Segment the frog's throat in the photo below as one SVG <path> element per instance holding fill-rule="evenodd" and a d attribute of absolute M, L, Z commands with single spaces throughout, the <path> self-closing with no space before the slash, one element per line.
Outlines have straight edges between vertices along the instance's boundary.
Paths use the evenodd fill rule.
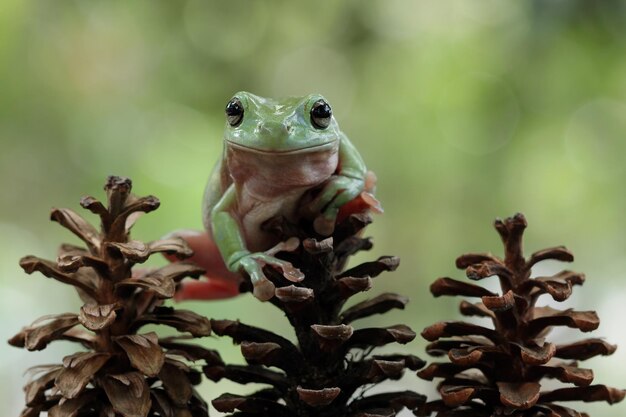
<path fill-rule="evenodd" d="M 254 153 L 260 154 L 273 155 L 290 155 L 302 153 L 315 152 L 329 150 L 338 145 L 337 142 L 332 142 L 316 145 L 294 149 L 283 150 L 279 150 L 261 149 L 243 145 L 227 140 L 224 141 L 233 148 L 240 149 Z"/>

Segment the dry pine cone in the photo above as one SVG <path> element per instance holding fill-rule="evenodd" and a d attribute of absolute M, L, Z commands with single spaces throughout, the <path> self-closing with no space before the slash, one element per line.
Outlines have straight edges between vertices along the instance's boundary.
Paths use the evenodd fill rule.
<path fill-rule="evenodd" d="M 358 328 L 354 323 L 375 314 L 383 314 L 393 309 L 403 309 L 408 300 L 401 295 L 386 293 L 344 309 L 345 302 L 353 295 L 371 289 L 373 278 L 385 271 L 393 271 L 399 265 L 396 257 L 383 257 L 343 271 L 347 258 L 357 251 L 372 248 L 369 239 L 359 237 L 361 230 L 371 221 L 367 215 L 352 215 L 338 226 L 331 238 L 316 240 L 313 230 L 305 231 L 306 225 L 292 225 L 278 219 L 265 225 L 290 244 L 283 245 L 284 250 L 278 255 L 305 273 L 305 279 L 296 285 L 283 278 L 281 274 L 269 268 L 264 271 L 276 287 L 276 296 L 270 301 L 284 312 L 294 330 L 298 343 L 294 344 L 283 336 L 233 320 L 212 320 L 212 327 L 216 334 L 230 337 L 239 345 L 248 365 L 218 365 L 205 367 L 205 374 L 214 381 L 224 378 L 243 384 L 260 383 L 267 387 L 249 395 L 224 394 L 212 402 L 215 408 L 223 412 L 234 412 L 233 416 L 312 417 L 393 417 L 404 407 L 414 409 L 426 399 L 410 390 L 366 395 L 365 389 L 384 381 L 400 379 L 405 369 L 418 370 L 424 363 L 417 357 L 407 354 L 371 355 L 373 349 L 390 344 L 406 344 L 417 336 L 407 325 L 399 324 L 383 328 Z"/>
<path fill-rule="evenodd" d="M 208 415 L 207 406 L 192 386 L 200 383 L 201 373 L 189 366 L 192 361 L 201 360 L 211 363 L 222 363 L 217 353 L 174 338 L 160 339 L 155 332 L 139 333 L 142 327 L 149 324 L 165 325 L 190 334 L 186 338 L 207 336 L 211 333 L 209 320 L 192 312 L 163 306 L 163 300 L 173 297 L 178 282 L 187 277 L 197 277 L 204 272 L 192 264 L 176 263 L 132 276 L 133 264 L 145 262 L 153 253 L 165 252 L 183 258 L 191 255 L 191 251 L 181 239 L 168 239 L 145 243 L 129 239 L 130 229 L 139 215 L 157 209 L 160 202 L 153 196 L 138 198 L 131 194 L 131 181 L 125 178 L 109 177 L 105 187 L 108 200 L 108 207 L 92 197 L 82 198 L 81 205 L 101 218 L 100 232 L 71 209 L 54 209 L 50 217 L 85 242 L 86 248 L 62 245 L 56 263 L 28 255 L 19 263 L 27 273 L 40 272 L 45 276 L 75 287 L 84 304 L 78 313 L 66 313 L 42 317 L 13 337 L 8 343 L 33 351 L 44 349 L 51 341 L 62 340 L 77 342 L 85 350 L 63 358 L 62 364 L 41 366 L 30 370 L 34 377 L 25 387 L 26 405 L 21 417 L 35 417 L 47 412 L 49 417 L 72 417 L 77 416 L 122 417 L 199 417 Z"/>
<path fill-rule="evenodd" d="M 438 388 L 442 399 L 425 404 L 416 415 L 429 415 L 434 412 L 441 417 L 481 416 L 542 417 L 579 417 L 588 415 L 556 403 L 564 401 L 605 401 L 611 404 L 624 399 L 624 391 L 600 385 L 592 385 L 593 371 L 578 367 L 578 361 L 613 353 L 617 348 L 600 339 L 593 338 L 558 346 L 546 339 L 552 326 L 565 326 L 585 332 L 595 330 L 600 322 L 594 311 L 561 310 L 536 306 L 539 297 L 546 294 L 556 301 L 564 301 L 571 295 L 573 286 L 583 284 L 585 275 L 567 270 L 551 276 L 531 278 L 531 268 L 539 262 L 548 259 L 569 262 L 573 261 L 573 256 L 565 247 L 555 247 L 533 253 L 527 260 L 522 253 L 522 237 L 527 224 L 523 215 L 519 214 L 504 221 L 496 220 L 495 226 L 504 244 L 505 256 L 501 259 L 489 254 L 469 254 L 459 257 L 456 262 L 457 267 L 465 270 L 468 278 L 475 281 L 494 276 L 499 278 L 502 296 L 482 287 L 448 278 L 440 278 L 431 285 L 431 291 L 435 297 L 444 295 L 474 297 L 482 299 L 477 304 L 461 301 L 460 310 L 463 315 L 491 319 L 494 329 L 464 322 L 441 322 L 426 328 L 421 335 L 430 342 L 426 350 L 433 356 L 448 356 L 450 362 L 433 363 L 417 374 L 424 379 L 443 378 Z M 544 379 L 554 379 L 574 386 L 541 390 Z"/>

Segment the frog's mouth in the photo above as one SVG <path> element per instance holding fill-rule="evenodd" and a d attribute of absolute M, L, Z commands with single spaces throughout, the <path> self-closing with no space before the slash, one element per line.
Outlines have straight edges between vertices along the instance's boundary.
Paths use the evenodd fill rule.
<path fill-rule="evenodd" d="M 273 149 L 264 149 L 247 146 L 227 140 L 224 141 L 229 145 L 234 148 L 243 150 L 248 151 L 253 153 L 271 155 L 288 155 L 304 153 L 315 152 L 330 150 L 338 146 L 338 142 L 333 142 L 309 146 L 302 147 L 293 149 L 279 150 Z"/>

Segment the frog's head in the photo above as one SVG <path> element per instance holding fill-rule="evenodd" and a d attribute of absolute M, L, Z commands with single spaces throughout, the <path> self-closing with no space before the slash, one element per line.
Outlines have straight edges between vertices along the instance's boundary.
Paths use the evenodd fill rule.
<path fill-rule="evenodd" d="M 228 145 L 237 148 L 242 148 L 263 153 L 297 153 L 314 151 L 330 148 L 338 143 L 342 134 L 332 114 L 331 108 L 325 99 L 319 94 L 313 94 L 303 97 L 294 97 L 277 100 L 263 98 L 247 92 L 238 92 L 228 103 L 225 110 L 227 122 L 224 138 Z"/>

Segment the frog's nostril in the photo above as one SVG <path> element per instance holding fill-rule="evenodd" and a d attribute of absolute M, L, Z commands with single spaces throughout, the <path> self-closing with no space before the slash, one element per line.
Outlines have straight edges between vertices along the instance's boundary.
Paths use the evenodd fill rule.
<path fill-rule="evenodd" d="M 271 128 L 267 123 L 261 122 L 257 125 L 257 132 L 264 135 L 272 133 L 271 132 Z"/>

